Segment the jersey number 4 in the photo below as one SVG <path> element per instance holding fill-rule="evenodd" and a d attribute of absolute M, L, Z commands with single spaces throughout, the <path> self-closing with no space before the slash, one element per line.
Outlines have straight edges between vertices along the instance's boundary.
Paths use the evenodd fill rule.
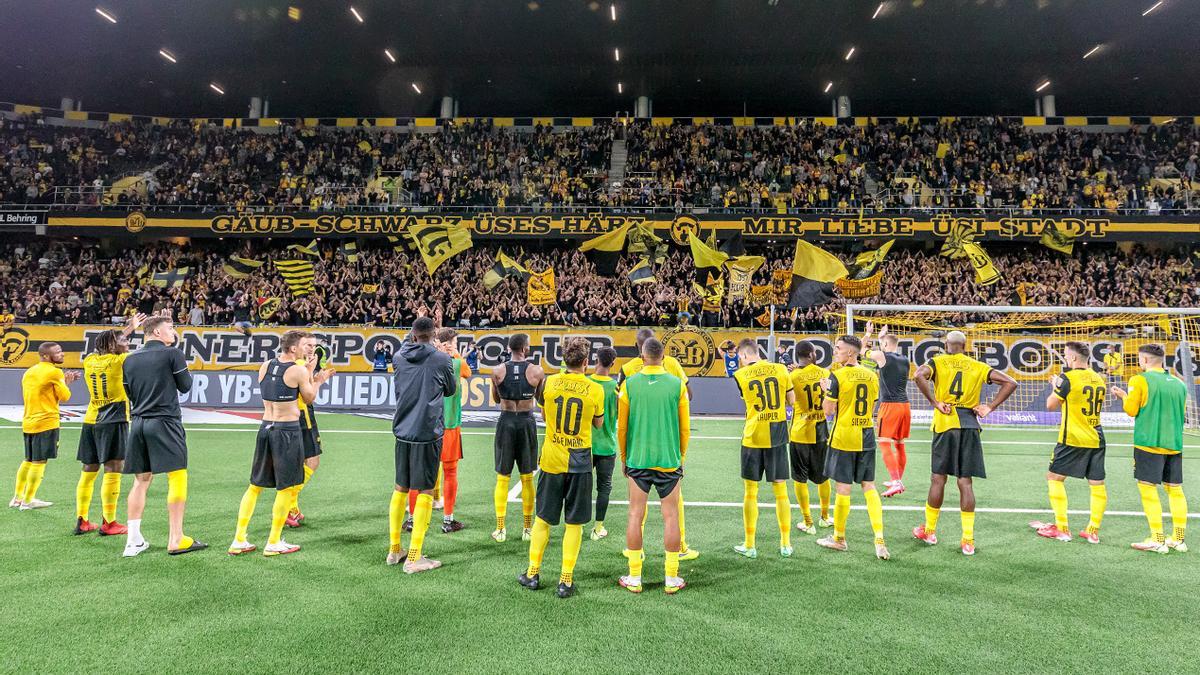
<path fill-rule="evenodd" d="M 963 372 L 957 371 L 948 388 L 948 393 L 956 397 L 962 397 L 964 393 L 963 384 Z"/>

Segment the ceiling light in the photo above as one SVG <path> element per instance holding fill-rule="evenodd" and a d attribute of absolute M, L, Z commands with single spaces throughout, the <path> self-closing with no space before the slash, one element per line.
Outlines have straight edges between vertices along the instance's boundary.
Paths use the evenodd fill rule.
<path fill-rule="evenodd" d="M 623 83 L 619 82 L 617 84 L 617 90 L 619 94 L 623 94 Z"/>
<path fill-rule="evenodd" d="M 109 12 L 99 7 L 95 7 L 95 12 L 111 23 L 116 24 L 117 20 L 115 16 Z"/>
<path fill-rule="evenodd" d="M 172 53 L 165 49 L 161 49 L 157 51 L 159 55 L 172 63 L 177 63 L 177 59 Z"/>
<path fill-rule="evenodd" d="M 225 95 L 225 92 L 222 87 L 221 87 L 215 83 L 210 83 L 209 86 L 213 91 L 221 95 Z"/>
<path fill-rule="evenodd" d="M 397 59 L 393 53 L 390 49 L 384 49 L 384 54 L 392 63 L 396 63 Z"/>
<path fill-rule="evenodd" d="M 845 55 L 844 60 L 848 61 L 852 58 L 857 48 L 852 46 Z"/>
<path fill-rule="evenodd" d="M 364 23 L 365 21 L 363 17 L 355 7 L 351 6 L 349 9 L 350 12 L 359 23 Z"/>
<path fill-rule="evenodd" d="M 610 4 L 610 15 L 611 21 L 615 22 L 617 19 L 617 12 L 615 4 Z"/>
<path fill-rule="evenodd" d="M 422 92 L 417 83 L 414 82 L 410 84 L 412 88 L 417 94 L 421 94 Z"/>
<path fill-rule="evenodd" d="M 823 91 L 823 93 L 829 93 L 831 90 L 833 86 L 833 82 L 831 81 L 826 84 L 826 85 Z"/>
<path fill-rule="evenodd" d="M 295 6 L 289 6 L 287 12 L 288 18 L 293 21 L 299 21 L 302 15 L 302 11 L 299 7 Z"/>
<path fill-rule="evenodd" d="M 616 62 L 620 62 L 620 52 L 619 48 L 614 48 L 614 58 Z"/>
<path fill-rule="evenodd" d="M 1048 80 L 1045 81 L 1036 87 L 1035 92 L 1040 92 L 1049 86 L 1052 83 Z"/>
<path fill-rule="evenodd" d="M 1093 55 L 1098 51 L 1099 51 L 1102 45 L 1097 44 L 1086 53 L 1083 55 L 1083 59 L 1086 59 Z"/>
<path fill-rule="evenodd" d="M 1157 9 L 1163 4 L 1163 0 L 1160 0 L 1143 12 L 1142 15 L 1143 17 L 1146 16 Z"/>
<path fill-rule="evenodd" d="M 886 2 L 881 2 L 877 7 L 871 18 L 876 19 L 884 8 Z"/>

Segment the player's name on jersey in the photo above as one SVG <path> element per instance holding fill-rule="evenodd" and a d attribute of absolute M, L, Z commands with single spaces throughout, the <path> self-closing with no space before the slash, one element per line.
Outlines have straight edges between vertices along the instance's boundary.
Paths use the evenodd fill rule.
<path fill-rule="evenodd" d="M 103 234 L 152 232 L 196 236 L 398 236 L 420 226 L 466 227 L 476 236 L 488 238 L 563 236 L 582 240 L 631 225 L 649 228 L 683 246 L 689 232 L 717 230 L 721 236 L 741 231 L 747 236 L 824 239 L 885 237 L 939 240 L 955 232 L 968 233 L 981 240 L 1038 240 L 1046 230 L 1060 231 L 1079 239 L 1149 239 L 1200 240 L 1200 219 L 1193 218 L 1014 216 L 997 213 L 968 217 L 941 215 L 918 217 L 887 212 L 867 215 L 787 214 L 752 215 L 724 214 L 638 215 L 587 211 L 553 214 L 466 213 L 434 209 L 417 212 L 398 210 L 394 212 L 270 213 L 159 213 L 136 211 L 123 214 L 50 211 L 45 221 L 52 230 Z"/>

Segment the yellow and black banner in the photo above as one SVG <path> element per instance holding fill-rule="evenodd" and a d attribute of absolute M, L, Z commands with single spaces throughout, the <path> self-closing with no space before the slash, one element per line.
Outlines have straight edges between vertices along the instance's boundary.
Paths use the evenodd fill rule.
<path fill-rule="evenodd" d="M 540 273 L 530 273 L 527 282 L 528 304 L 535 306 L 554 304 L 557 300 L 555 272 L 552 267 Z"/>
<path fill-rule="evenodd" d="M 118 234 L 249 238 L 292 237 L 309 240 L 315 237 L 351 238 L 388 237 L 390 242 L 433 227 L 462 231 L 483 239 L 536 239 L 551 236 L 583 240 L 633 228 L 686 246 L 692 232 L 705 231 L 723 240 L 740 233 L 749 238 L 863 241 L 869 239 L 927 240 L 1040 241 L 1049 232 L 1078 241 L 1170 240 L 1177 241 L 1200 241 L 1200 217 L 1173 216 L 1156 218 L 1112 215 L 1103 217 L 1009 216 L 989 215 L 962 217 L 945 215 L 915 217 L 888 213 L 876 215 L 762 214 L 739 216 L 735 214 L 621 215 L 581 212 L 566 215 L 483 213 L 461 215 L 451 210 L 416 214 L 407 212 L 248 214 L 199 214 L 100 211 L 93 213 L 51 210 L 45 219 L 50 234 L 111 236 Z"/>

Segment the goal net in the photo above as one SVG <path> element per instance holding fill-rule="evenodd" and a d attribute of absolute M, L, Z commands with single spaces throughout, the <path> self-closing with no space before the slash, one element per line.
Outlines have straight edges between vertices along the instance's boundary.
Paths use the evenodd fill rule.
<path fill-rule="evenodd" d="M 1049 379 L 1063 370 L 1065 342 L 1080 341 L 1090 346 L 1092 368 L 1106 376 L 1110 384 L 1128 388 L 1128 379 L 1139 372 L 1137 353 L 1142 344 L 1157 343 L 1166 349 L 1166 369 L 1188 384 L 1187 430 L 1200 434 L 1200 408 L 1197 404 L 1200 356 L 1200 309 L 1064 307 L 914 306 L 851 304 L 840 317 L 841 333 L 863 335 L 869 322 L 874 324 L 876 336 L 883 325 L 899 337 L 901 351 L 911 359 L 914 369 L 941 351 L 946 333 L 957 328 L 968 336 L 967 353 L 1014 378 L 1019 386 L 1015 393 L 988 421 L 995 424 L 1058 424 L 1060 414 L 1047 412 L 1044 403 L 1051 390 Z M 1132 426 L 1132 420 L 1122 412 L 1120 401 L 1110 394 L 1106 398 L 1102 424 L 1113 427 Z M 915 424 L 931 419 L 931 407 L 910 380 L 909 393 Z M 985 400 L 995 392 L 995 385 L 986 385 Z"/>

